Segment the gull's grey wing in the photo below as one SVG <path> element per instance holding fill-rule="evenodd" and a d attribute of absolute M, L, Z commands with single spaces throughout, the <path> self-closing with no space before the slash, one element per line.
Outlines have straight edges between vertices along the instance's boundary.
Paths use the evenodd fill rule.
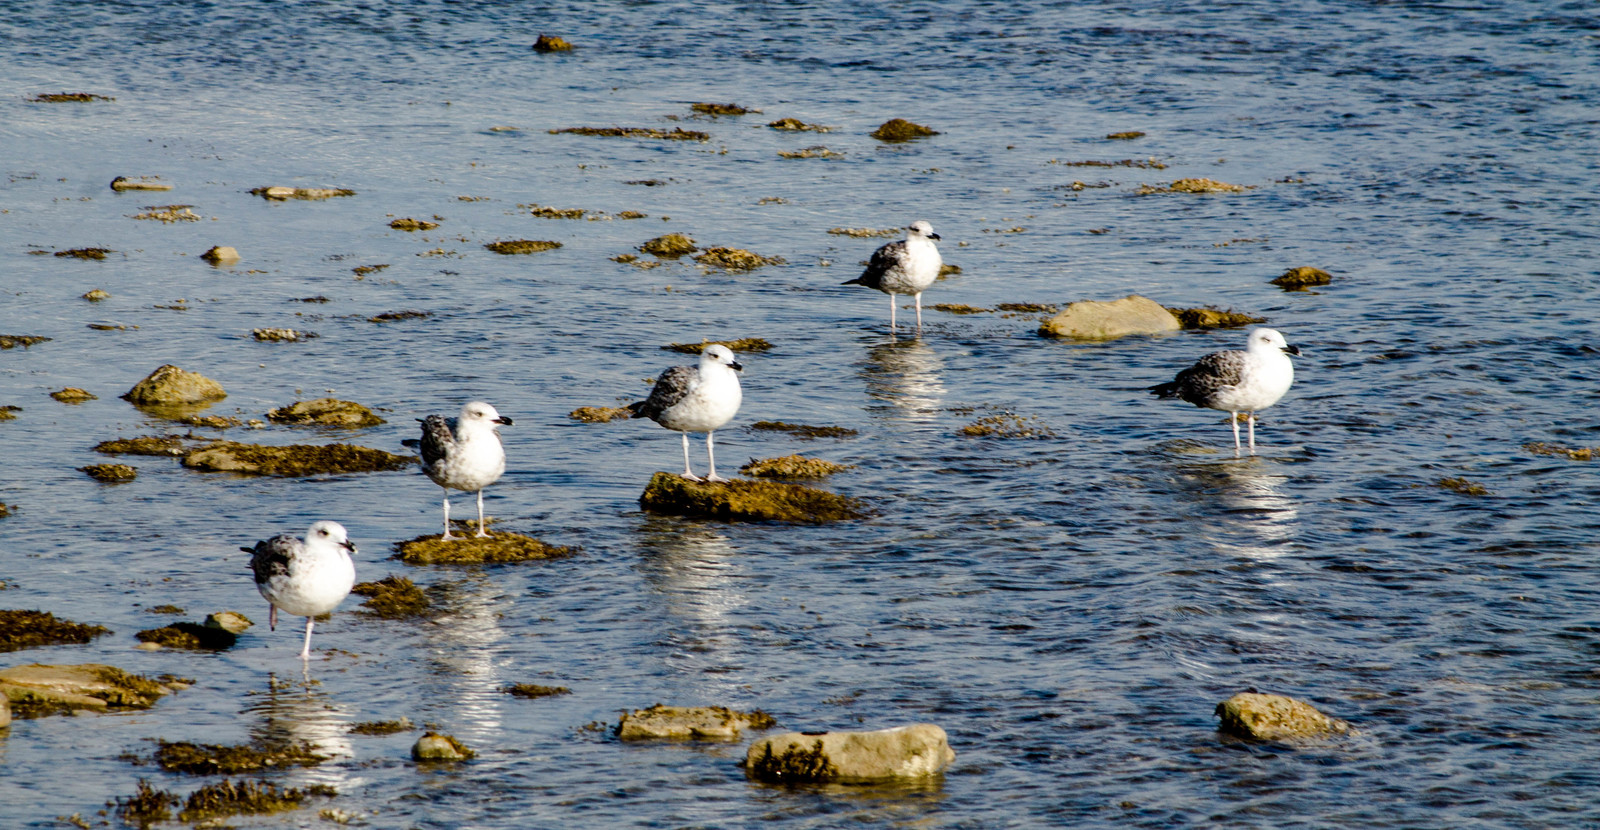
<path fill-rule="evenodd" d="M 683 400 L 688 394 L 692 385 L 698 378 L 698 368 L 688 366 L 676 366 L 663 371 L 657 380 L 648 398 L 644 401 L 632 403 L 627 406 L 633 413 L 632 417 L 645 417 L 656 419 L 664 412 Z"/>
<path fill-rule="evenodd" d="M 280 534 L 269 539 L 258 542 L 252 551 L 251 565 L 257 585 L 264 584 L 273 578 L 289 575 L 289 562 L 303 547 L 303 542 L 298 538 L 285 534 Z"/>
<path fill-rule="evenodd" d="M 435 415 L 431 415 L 422 420 L 422 436 L 420 442 L 420 453 L 424 467 L 430 467 L 447 456 L 450 450 L 456 443 L 454 432 L 456 425 L 456 419 Z"/>

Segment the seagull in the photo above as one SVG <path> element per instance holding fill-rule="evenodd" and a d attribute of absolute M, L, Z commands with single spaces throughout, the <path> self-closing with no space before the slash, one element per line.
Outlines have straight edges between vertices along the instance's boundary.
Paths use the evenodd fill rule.
<path fill-rule="evenodd" d="M 1300 355 L 1299 347 L 1288 345 L 1281 332 L 1268 328 L 1256 328 L 1247 333 L 1247 349 L 1212 352 L 1177 374 L 1173 381 L 1150 387 L 1149 391 L 1162 398 L 1178 397 L 1197 406 L 1230 412 L 1236 453 L 1241 450 L 1237 417 L 1240 412 L 1248 412 L 1249 446 L 1253 453 L 1255 446 L 1255 413 L 1274 404 L 1287 392 L 1293 381 L 1294 370 L 1289 355 Z"/>
<path fill-rule="evenodd" d="M 693 481 L 724 482 L 728 480 L 715 474 L 713 432 L 733 418 L 743 400 L 737 373 L 744 368 L 735 358 L 733 352 L 723 345 L 713 344 L 703 349 L 697 366 L 677 366 L 664 370 L 658 378 L 648 399 L 627 405 L 633 417 L 648 417 L 667 428 L 682 433 L 685 465 L 684 478 Z M 706 432 L 709 474 L 704 480 L 693 474 L 689 461 L 689 432 Z"/>
<path fill-rule="evenodd" d="M 513 419 L 501 416 L 489 403 L 475 401 L 464 405 L 456 419 L 433 415 L 418 420 L 423 424 L 420 448 L 423 469 L 430 479 L 443 488 L 444 531 L 441 540 L 459 539 L 450 533 L 449 508 L 449 490 L 453 489 L 477 493 L 478 521 L 477 537 L 488 537 L 484 522 L 482 490 L 502 477 L 505 470 L 505 456 L 496 425 L 513 425 Z"/>
<path fill-rule="evenodd" d="M 303 540 L 288 534 L 280 534 L 241 550 L 252 554 L 250 563 L 258 591 L 269 603 L 269 629 L 275 630 L 278 611 L 306 617 L 305 642 L 300 657 L 308 661 L 314 617 L 331 612 L 350 592 L 356 578 L 352 557 L 357 547 L 349 541 L 345 527 L 333 521 L 318 521 L 310 526 Z"/>
<path fill-rule="evenodd" d="M 921 331 L 921 293 L 937 279 L 942 266 L 942 260 L 934 240 L 942 239 L 926 220 L 917 220 L 908 227 L 906 239 L 885 244 L 876 250 L 862 274 L 843 285 L 861 285 L 888 293 L 891 299 L 891 333 L 895 332 L 896 294 L 910 294 L 915 298 L 918 330 L 919 336 Z"/>

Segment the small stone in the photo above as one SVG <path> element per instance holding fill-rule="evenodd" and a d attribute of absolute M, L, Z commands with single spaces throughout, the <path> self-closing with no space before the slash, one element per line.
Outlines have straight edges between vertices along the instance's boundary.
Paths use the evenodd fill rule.
<path fill-rule="evenodd" d="M 122 482 L 134 480 L 137 476 L 137 469 L 127 464 L 96 464 L 78 468 L 81 472 L 98 481 L 105 482 Z"/>
<path fill-rule="evenodd" d="M 451 736 L 430 731 L 416 741 L 412 749 L 412 758 L 418 762 L 439 761 L 463 761 L 475 757 L 476 753 Z"/>
<path fill-rule="evenodd" d="M 1061 312 L 1041 325 L 1040 334 L 1051 337 L 1087 340 L 1105 340 L 1135 334 L 1158 334 L 1182 329 L 1180 322 L 1172 313 L 1154 301 L 1138 295 L 1131 295 L 1112 302 L 1082 301 L 1071 303 Z"/>
<path fill-rule="evenodd" d="M 532 48 L 536 51 L 547 53 L 572 51 L 574 47 L 571 43 L 558 36 L 540 34 Z"/>
<path fill-rule="evenodd" d="M 670 233 L 649 240 L 641 245 L 639 249 L 643 252 L 662 258 L 677 258 L 698 250 L 692 238 L 680 233 Z"/>
<path fill-rule="evenodd" d="M 929 128 L 904 119 L 896 118 L 888 121 L 881 125 L 869 135 L 877 140 L 893 143 L 904 142 L 923 137 L 939 135 L 940 133 Z"/>
<path fill-rule="evenodd" d="M 801 783 L 831 781 L 876 781 L 930 776 L 944 770 L 955 758 L 944 729 L 932 724 L 917 724 L 876 731 L 858 732 L 787 733 L 763 738 L 752 743 L 747 752 L 744 771 L 753 779 L 775 783 Z"/>
<path fill-rule="evenodd" d="M 776 720 L 761 710 L 745 713 L 718 706 L 706 707 L 679 707 L 657 704 L 649 708 L 623 714 L 617 728 L 617 737 L 622 740 L 679 739 L 714 740 L 737 740 L 744 729 L 767 729 L 776 725 Z"/>
<path fill-rule="evenodd" d="M 214 265 L 220 265 L 238 262 L 241 258 L 239 252 L 231 246 L 214 246 L 202 254 L 200 258 Z"/>
<path fill-rule="evenodd" d="M 253 622 L 240 613 L 225 610 L 209 614 L 205 619 L 203 625 L 209 628 L 216 628 L 237 635 L 241 634 L 246 630 L 253 626 Z"/>
<path fill-rule="evenodd" d="M 101 289 L 93 289 L 80 296 L 83 299 L 92 302 L 98 302 L 112 297 L 109 293 Z"/>
<path fill-rule="evenodd" d="M 384 424 L 386 421 L 361 404 L 332 398 L 324 398 L 308 401 L 303 401 L 269 411 L 267 415 L 268 420 L 278 423 L 296 425 L 331 426 L 361 428 Z"/>
<path fill-rule="evenodd" d="M 438 223 L 419 219 L 409 218 L 398 218 L 390 222 L 388 226 L 393 229 L 410 232 L 422 230 L 432 230 L 439 227 Z"/>
<path fill-rule="evenodd" d="M 1348 723 L 1325 715 L 1307 703 L 1287 696 L 1247 692 L 1234 695 L 1216 706 L 1215 713 L 1220 719 L 1219 730 L 1230 735 L 1249 739 L 1267 741 L 1290 741 L 1336 734 L 1344 734 L 1352 731 Z"/>
<path fill-rule="evenodd" d="M 1308 287 L 1329 284 L 1332 280 L 1332 276 L 1328 272 L 1307 265 L 1288 269 L 1281 275 L 1269 282 L 1286 290 L 1301 290 Z"/>
<path fill-rule="evenodd" d="M 606 423 L 614 420 L 630 418 L 633 412 L 625 407 L 602 407 L 584 406 L 576 409 L 569 413 L 569 418 L 586 423 Z"/>
<path fill-rule="evenodd" d="M 298 188 L 283 186 L 270 186 L 252 189 L 250 193 L 270 200 L 281 201 L 290 199 L 311 200 L 319 200 L 337 197 L 356 196 L 353 190 L 333 188 Z"/>
<path fill-rule="evenodd" d="M 94 395 L 83 389 L 75 387 L 67 387 L 49 394 L 51 398 L 63 403 L 74 404 L 99 399 Z"/>
<path fill-rule="evenodd" d="M 228 395 L 220 384 L 198 373 L 186 371 L 174 365 L 166 364 L 158 368 L 121 397 L 136 405 L 164 405 L 196 403 L 224 399 Z"/>

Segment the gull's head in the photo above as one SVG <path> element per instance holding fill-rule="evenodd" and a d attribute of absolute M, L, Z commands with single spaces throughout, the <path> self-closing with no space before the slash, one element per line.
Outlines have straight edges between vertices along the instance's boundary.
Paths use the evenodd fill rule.
<path fill-rule="evenodd" d="M 501 416 L 493 406 L 485 402 L 479 401 L 469 402 L 464 406 L 459 417 L 461 422 L 481 422 L 489 424 L 513 425 L 513 420 L 508 417 Z"/>
<path fill-rule="evenodd" d="M 349 541 L 346 530 L 341 524 L 331 521 L 319 521 L 310 526 L 305 539 L 308 545 L 317 544 L 331 544 L 343 548 L 352 554 L 356 554 L 356 546 Z"/>
<path fill-rule="evenodd" d="M 1249 332 L 1247 341 L 1249 350 L 1277 350 L 1290 355 L 1300 355 L 1299 347 L 1288 345 L 1283 335 L 1275 329 L 1265 328 L 1257 328 Z"/>
<path fill-rule="evenodd" d="M 920 237 L 935 240 L 942 239 L 939 235 L 933 231 L 931 224 L 925 220 L 917 220 L 908 227 L 908 237 Z"/>
<path fill-rule="evenodd" d="M 743 367 L 735 358 L 733 352 L 725 346 L 718 344 L 713 344 L 702 350 L 701 363 L 713 363 L 729 367 L 737 371 L 742 371 Z"/>

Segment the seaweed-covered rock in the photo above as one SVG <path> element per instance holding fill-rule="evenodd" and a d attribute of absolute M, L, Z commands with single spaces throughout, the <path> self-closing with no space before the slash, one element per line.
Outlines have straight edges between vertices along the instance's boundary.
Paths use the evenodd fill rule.
<path fill-rule="evenodd" d="M 790 423 L 779 421 L 759 421 L 749 425 L 750 429 L 758 431 L 772 431 L 785 432 L 798 437 L 807 439 L 824 438 L 841 438 L 854 436 L 858 434 L 857 430 L 849 428 L 836 426 L 816 426 Z"/>
<path fill-rule="evenodd" d="M 552 545 L 533 538 L 513 533 L 494 531 L 487 537 L 470 536 L 446 541 L 438 534 L 420 537 L 396 544 L 399 559 L 407 564 L 416 565 L 449 564 L 494 564 L 553 558 L 571 554 L 572 548 Z"/>
<path fill-rule="evenodd" d="M 697 114 L 713 116 L 740 116 L 748 114 L 761 114 L 761 110 L 748 108 L 732 103 L 726 104 L 702 102 L 698 102 L 690 104 L 690 109 Z"/>
<path fill-rule="evenodd" d="M 102 289 L 91 289 L 79 298 L 91 302 L 99 302 L 111 298 L 110 294 Z"/>
<path fill-rule="evenodd" d="M 173 205 L 147 206 L 142 213 L 134 214 L 131 218 L 141 220 L 157 221 L 168 224 L 176 222 L 196 222 L 201 221 L 201 216 L 193 212 L 192 205 L 175 204 Z"/>
<path fill-rule="evenodd" d="M 26 100 L 31 103 L 85 103 L 97 101 L 115 101 L 114 97 L 96 94 L 79 92 L 73 93 L 61 92 L 63 93 L 42 93 Z"/>
<path fill-rule="evenodd" d="M 1300 266 L 1288 269 L 1281 275 L 1269 282 L 1286 290 L 1302 290 L 1308 287 L 1329 284 L 1332 280 L 1331 274 L 1318 268 L 1307 266 Z"/>
<path fill-rule="evenodd" d="M 263 815 L 300 809 L 310 797 L 332 797 L 337 795 L 337 790 L 327 785 L 313 785 L 303 789 L 287 788 L 280 790 L 273 784 L 262 781 L 224 781 L 203 786 L 190 794 L 178 816 L 179 820 L 198 825 L 221 825 L 216 822 L 222 817 L 238 815 Z"/>
<path fill-rule="evenodd" d="M 704 266 L 733 271 L 748 271 L 770 265 L 784 264 L 785 260 L 780 257 L 768 257 L 743 249 L 720 247 L 710 247 L 694 257 L 695 261 Z"/>
<path fill-rule="evenodd" d="M 551 250 L 562 247 L 562 243 L 557 241 L 541 240 L 525 240 L 517 240 L 499 241 L 486 244 L 484 247 L 493 252 L 504 255 L 512 255 L 529 254 Z"/>
<path fill-rule="evenodd" d="M 35 344 L 49 341 L 53 338 L 42 336 L 20 335 L 0 335 L 0 349 L 10 349 L 20 346 L 28 348 Z"/>
<path fill-rule="evenodd" d="M 1147 195 L 1165 193 L 1237 193 L 1253 189 L 1249 186 L 1236 185 L 1205 178 L 1187 178 L 1173 181 L 1170 185 L 1144 185 L 1135 191 L 1135 195 Z"/>
<path fill-rule="evenodd" d="M 223 399 L 228 395 L 219 383 L 196 372 L 190 372 L 170 364 L 160 366 L 121 397 L 136 405 L 155 406 L 199 403 Z"/>
<path fill-rule="evenodd" d="M 767 459 L 753 459 L 739 469 L 744 475 L 762 478 L 795 479 L 810 479 L 823 478 L 845 470 L 852 469 L 853 465 L 839 464 L 821 459 L 805 457 L 797 454 Z"/>
<path fill-rule="evenodd" d="M 572 51 L 574 47 L 570 42 L 558 36 L 540 34 L 532 48 L 536 51 L 547 53 Z"/>
<path fill-rule="evenodd" d="M 122 482 L 134 480 L 137 476 L 137 469 L 130 465 L 122 464 L 96 464 L 78 468 L 81 472 L 98 481 L 105 482 Z"/>
<path fill-rule="evenodd" d="M 49 612 L 34 610 L 0 610 L 0 653 L 41 646 L 61 644 L 84 644 L 101 635 L 110 633 L 109 629 L 99 625 L 83 624 L 56 618 Z"/>
<path fill-rule="evenodd" d="M 1156 334 L 1179 330 L 1181 326 L 1177 318 L 1159 303 L 1138 295 L 1131 295 L 1112 302 L 1082 301 L 1071 303 L 1064 310 L 1041 325 L 1040 334 L 1044 336 L 1085 340 L 1105 340 L 1135 334 Z"/>
<path fill-rule="evenodd" d="M 860 518 L 866 515 L 865 506 L 857 499 L 793 483 L 758 480 L 736 480 L 725 482 L 695 482 L 673 473 L 656 472 L 639 500 L 645 510 L 672 514 L 735 521 L 775 521 L 805 523 L 821 523 Z"/>
<path fill-rule="evenodd" d="M 940 134 L 932 129 L 901 118 L 894 118 L 880 125 L 870 136 L 883 142 L 897 143 Z"/>
<path fill-rule="evenodd" d="M 282 186 L 269 186 L 252 189 L 249 193 L 274 201 L 283 201 L 291 199 L 306 200 L 322 200 L 337 197 L 345 197 L 357 195 L 354 190 L 335 188 L 301 188 Z"/>
<path fill-rule="evenodd" d="M 945 313 L 949 313 L 959 315 L 968 315 L 986 313 L 992 313 L 994 309 L 978 307 L 967 304 L 950 304 L 943 303 L 930 306 L 933 310 Z"/>
<path fill-rule="evenodd" d="M 108 254 L 115 253 L 115 250 L 98 247 L 83 247 L 85 248 L 67 249 L 54 252 L 54 256 L 59 257 L 85 259 L 104 260 Z"/>
<path fill-rule="evenodd" d="M 113 666 L 98 664 L 62 665 L 29 664 L 0 671 L 0 693 L 9 699 L 13 713 L 19 717 L 37 717 L 81 710 L 100 711 L 116 708 L 145 709 L 152 705 L 161 697 L 181 687 L 130 674 Z"/>
<path fill-rule="evenodd" d="M 319 337 L 316 333 L 288 328 L 276 327 L 252 328 L 252 338 L 260 342 L 299 342 Z"/>
<path fill-rule="evenodd" d="M 808 131 L 817 132 L 831 132 L 833 128 L 804 122 L 796 118 L 786 117 L 769 122 L 766 126 L 774 130 L 794 132 Z"/>
<path fill-rule="evenodd" d="M 135 795 L 126 799 L 118 797 L 115 801 L 115 812 L 124 823 L 132 827 L 147 828 L 152 824 L 172 820 L 172 809 L 183 803 L 181 798 L 168 791 L 156 789 L 145 779 L 138 780 L 138 789 Z"/>
<path fill-rule="evenodd" d="M 608 137 L 646 138 L 666 140 L 693 141 L 703 142 L 710 140 L 710 135 L 704 132 L 678 128 L 668 131 L 653 128 L 631 127 L 576 127 L 549 130 L 549 134 L 571 134 L 587 136 Z"/>
<path fill-rule="evenodd" d="M 1563 457 L 1573 460 L 1589 461 L 1595 459 L 1600 453 L 1600 447 L 1595 448 L 1581 447 L 1570 447 L 1542 442 L 1534 442 L 1522 445 L 1524 450 L 1536 455 Z"/>
<path fill-rule="evenodd" d="M 438 228 L 439 224 L 435 222 L 407 217 L 393 219 L 389 224 L 389 228 L 409 232 L 432 230 Z"/>
<path fill-rule="evenodd" d="M 159 739 L 153 760 L 162 770 L 195 775 L 230 774 L 297 767 L 314 767 L 327 760 L 328 756 L 318 754 L 310 743 L 280 742 L 257 742 L 239 745 L 200 744 L 189 742 L 170 742 Z"/>
<path fill-rule="evenodd" d="M 269 411 L 266 416 L 268 420 L 281 424 L 347 427 L 369 427 L 383 424 L 387 422 L 362 404 L 330 398 L 323 398 L 309 401 L 300 401 L 290 405 Z"/>
<path fill-rule="evenodd" d="M 22 408 L 14 405 L 0 405 L 0 421 L 5 421 L 14 420 L 16 417 L 15 413 L 22 411 Z"/>
<path fill-rule="evenodd" d="M 236 635 L 241 634 L 253 626 L 253 622 L 247 617 L 237 612 L 225 610 L 208 614 L 203 623 L 204 627 L 223 630 Z"/>
<path fill-rule="evenodd" d="M 1229 310 L 1222 310 L 1211 307 L 1199 308 L 1168 308 L 1167 310 L 1178 319 L 1182 328 L 1187 330 L 1225 328 L 1231 328 L 1265 323 L 1267 319 Z"/>
<path fill-rule="evenodd" d="M 63 403 L 75 404 L 98 399 L 98 397 L 83 389 L 75 387 L 66 387 L 49 394 L 53 399 Z"/>
<path fill-rule="evenodd" d="M 407 577 L 391 575 L 377 581 L 359 583 L 352 587 L 351 593 L 368 598 L 362 603 L 362 610 L 370 615 L 386 619 L 405 619 L 423 616 L 430 608 L 431 602 L 426 593 Z"/>
<path fill-rule="evenodd" d="M 195 650 L 216 651 L 230 648 L 237 643 L 238 635 L 221 627 L 215 627 L 187 622 L 179 622 L 159 628 L 137 632 L 135 636 L 140 642 L 168 648 Z"/>
<path fill-rule="evenodd" d="M 237 249 L 231 246 L 214 246 L 200 255 L 201 259 L 215 266 L 232 264 L 240 261 L 241 257 Z"/>
<path fill-rule="evenodd" d="M 685 234 L 677 233 L 670 233 L 648 240 L 639 247 L 642 252 L 662 258 L 677 258 L 694 252 L 698 249 L 693 240 Z"/>
<path fill-rule="evenodd" d="M 962 436 L 1014 439 L 1034 439 L 1054 437 L 1054 432 L 1031 416 L 1023 417 L 1007 411 L 996 414 L 980 417 L 973 423 L 965 426 L 959 431 Z"/>
<path fill-rule="evenodd" d="M 385 721 L 368 721 L 351 724 L 347 731 L 351 734 L 374 736 L 384 736 L 412 730 L 416 727 L 409 718 L 402 717 L 397 719 Z"/>
<path fill-rule="evenodd" d="M 572 693 L 569 688 L 562 686 L 550 686 L 528 683 L 521 683 L 505 687 L 502 691 L 515 697 L 530 699 L 567 695 Z"/>
<path fill-rule="evenodd" d="M 173 189 L 173 185 L 160 182 L 154 176 L 141 176 L 137 178 L 131 178 L 123 176 L 117 176 L 110 183 L 110 188 L 117 192 L 130 191 L 169 191 Z"/>
<path fill-rule="evenodd" d="M 586 423 L 603 423 L 632 417 L 632 411 L 624 407 L 600 407 L 584 406 L 576 409 L 569 413 L 569 418 Z"/>
<path fill-rule="evenodd" d="M 744 729 L 769 729 L 776 725 L 775 719 L 763 711 L 739 712 L 722 706 L 699 707 L 679 707 L 656 704 L 648 708 L 623 714 L 617 727 L 617 737 L 622 740 L 677 739 L 720 740 L 737 740 Z"/>
<path fill-rule="evenodd" d="M 1352 730 L 1348 723 L 1325 715 L 1307 703 L 1287 696 L 1247 692 L 1237 694 L 1218 704 L 1214 712 L 1220 718 L 1219 731 L 1247 739 L 1269 741 L 1289 741 L 1346 733 Z"/>
<path fill-rule="evenodd" d="M 415 457 L 398 455 L 375 449 L 345 444 L 268 446 L 222 440 L 190 450 L 183 458 L 183 466 L 202 470 L 291 477 L 300 477 L 324 474 L 389 471 L 405 469 L 418 462 Z"/>
<path fill-rule="evenodd" d="M 115 439 L 102 442 L 93 447 L 95 451 L 113 455 L 135 455 L 181 457 L 188 451 L 183 443 L 183 436 L 169 435 L 167 436 L 141 436 L 129 439 Z"/>
<path fill-rule="evenodd" d="M 874 731 L 804 733 L 794 732 L 765 737 L 752 743 L 746 754 L 745 771 L 750 778 L 773 783 L 801 783 L 835 781 L 860 782 L 922 777 L 935 774 L 946 768 L 955 758 L 944 729 L 932 724 L 917 724 Z"/>
<path fill-rule="evenodd" d="M 12 720 L 12 716 L 8 697 L 0 694 L 0 729 L 8 728 Z"/>
<path fill-rule="evenodd" d="M 430 731 L 416 741 L 412 749 L 412 756 L 415 761 L 421 762 L 444 761 L 450 762 L 467 760 L 475 757 L 476 753 L 452 736 Z"/>

